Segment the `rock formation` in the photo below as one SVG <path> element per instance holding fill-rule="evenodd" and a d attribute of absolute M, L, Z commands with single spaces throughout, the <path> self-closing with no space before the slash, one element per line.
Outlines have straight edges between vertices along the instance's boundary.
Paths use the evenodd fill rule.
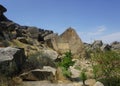
<path fill-rule="evenodd" d="M 103 40 L 95 40 L 92 44 L 84 43 L 85 49 L 89 51 L 89 50 L 93 50 L 94 51 L 98 49 L 102 51 L 107 51 L 111 50 L 118 51 L 120 50 L 120 42 L 114 41 L 113 43 L 109 44 L 105 44 L 101 41 Z"/>
<path fill-rule="evenodd" d="M 67 29 L 64 33 L 59 36 L 59 35 L 54 33 L 54 32 L 50 30 L 46 30 L 39 28 L 31 26 L 22 26 L 13 22 L 14 21 L 10 21 L 3 13 L 7 11 L 7 9 L 1 5 L 0 6 L 1 14 L 0 18 L 3 18 L 1 19 L 0 20 L 0 40 L 3 41 L 5 40 L 10 41 L 16 39 L 21 42 L 27 44 L 33 45 L 35 44 L 34 41 L 29 41 L 32 40 L 37 40 L 41 43 L 47 44 L 45 45 L 55 50 L 59 53 L 61 53 L 61 54 L 66 52 L 67 51 L 71 50 L 71 51 L 75 57 L 83 57 L 84 51 L 84 49 L 83 44 L 81 40 L 74 29 L 70 27 L 70 28 Z M 1 43 L 0 42 L 0 46 L 3 47 L 9 46 L 10 45 L 5 45 Z M 4 19 L 3 17 L 4 15 Z"/>
<path fill-rule="evenodd" d="M 70 50 L 74 56 L 75 57 L 83 57 L 84 55 L 84 46 L 81 40 L 77 34 L 75 30 L 76 29 L 74 29 L 70 27 L 71 28 L 69 28 L 59 36 L 58 35 L 54 35 L 52 38 L 48 39 L 47 40 L 47 44 L 55 50 L 59 52 L 60 53 L 65 53 L 65 52 Z"/>
<path fill-rule="evenodd" d="M 22 67 L 25 62 L 26 58 L 25 56 L 24 49 L 18 48 L 6 47 L 8 48 L 0 48 L 0 73 L 1 71 L 4 75 L 5 72 L 5 75 L 10 75 L 18 72 L 21 71 Z"/>
<path fill-rule="evenodd" d="M 42 80 L 48 80 L 52 81 L 57 79 L 61 81 L 67 81 L 67 78 L 64 77 L 62 73 L 63 71 L 61 67 L 56 68 L 55 61 L 57 62 L 56 59 L 60 61 L 61 61 L 62 58 L 57 58 L 60 57 L 67 51 L 71 51 L 73 55 L 73 59 L 74 58 L 84 57 L 85 52 L 84 47 L 84 43 L 83 45 L 82 41 L 73 28 L 69 28 L 64 32 L 60 35 L 59 35 L 55 33 L 51 30 L 46 30 L 32 26 L 22 26 L 8 19 L 4 14 L 7 10 L 4 6 L 0 5 L 0 51 L 0 73 L 8 73 L 5 75 L 10 75 L 11 77 L 15 74 L 18 73 L 22 73 L 18 76 L 24 80 L 31 80 L 35 81 Z M 119 46 L 120 43 L 115 42 L 109 46 L 110 45 L 105 45 L 101 42 L 103 41 L 96 41 L 92 44 L 86 44 L 85 48 L 86 47 L 88 47 L 92 50 L 98 48 L 99 48 L 102 50 L 108 50 L 112 48 L 113 49 L 120 49 Z M 78 62 L 76 65 L 72 67 L 69 67 L 69 70 L 71 73 L 72 74 L 70 78 L 78 78 L 79 76 L 80 71 L 74 68 L 77 66 L 81 66 L 78 64 L 79 62 L 80 64 L 80 59 L 76 59 L 78 60 Z M 20 47 L 21 48 L 16 48 L 16 47 Z M 73 86 L 73 85 L 74 84 L 70 85 Z M 10 47 L 7 46 L 12 46 Z"/>
<path fill-rule="evenodd" d="M 73 55 L 81 56 L 82 57 L 84 53 L 84 46 L 80 38 L 77 34 L 75 30 L 76 29 L 74 29 L 70 27 L 71 28 L 69 28 L 64 32 L 60 35 L 60 39 L 57 41 L 59 41 L 58 44 L 58 48 L 62 50 L 67 49 L 71 51 Z"/>
<path fill-rule="evenodd" d="M 7 10 L 4 6 L 0 5 L 0 21 L 7 20 L 7 19 L 4 15 L 3 13 L 7 11 Z"/>

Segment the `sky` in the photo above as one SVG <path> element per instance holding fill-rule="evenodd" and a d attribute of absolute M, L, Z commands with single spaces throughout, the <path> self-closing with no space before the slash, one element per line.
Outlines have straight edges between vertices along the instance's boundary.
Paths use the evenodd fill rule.
<path fill-rule="evenodd" d="M 44 29 L 52 30 L 56 33 L 60 34 L 64 32 L 67 28 L 71 27 L 75 29 L 78 34 L 83 42 L 91 43 L 95 40 L 101 40 L 105 43 L 110 43 L 114 41 L 120 41 L 120 0 L 0 0 L 0 4 L 1 4 L 7 8 L 7 12 L 5 14 L 8 18 L 17 23 L 21 25 L 34 26 Z"/>

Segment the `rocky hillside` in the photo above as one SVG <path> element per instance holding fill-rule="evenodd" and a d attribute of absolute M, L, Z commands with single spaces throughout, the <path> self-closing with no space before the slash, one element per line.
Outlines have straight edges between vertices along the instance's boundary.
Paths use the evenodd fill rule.
<path fill-rule="evenodd" d="M 7 18 L 4 14 L 7 10 L 4 6 L 0 5 L 0 86 L 22 86 L 17 84 L 23 84 L 23 86 L 33 86 L 32 83 L 37 84 L 36 86 L 40 84 L 44 84 L 44 86 L 47 86 L 48 84 L 52 86 L 66 86 L 64 85 L 73 86 L 83 86 L 83 84 L 87 83 L 87 85 L 92 86 L 104 86 L 103 84 L 91 78 L 94 78 L 94 74 L 93 76 L 94 71 L 92 67 L 93 65 L 92 59 L 86 58 L 88 57 L 92 58 L 93 51 L 99 50 L 104 52 L 105 51 L 115 51 L 119 52 L 120 48 L 120 42 L 113 42 L 112 44 L 108 45 L 109 44 L 104 44 L 103 42 L 98 40 L 96 41 L 92 44 L 83 43 L 81 39 L 78 35 L 74 28 L 70 27 L 68 28 L 60 35 L 51 30 L 47 30 L 32 26 L 23 26 L 18 24 Z M 47 80 L 46 83 L 42 82 L 38 82 L 43 80 Z M 81 80 L 86 80 L 86 82 L 81 83 Z M 119 61 L 115 61 L 116 64 Z M 37 83 L 33 81 L 38 81 Z M 28 81 L 29 82 L 24 82 L 24 81 Z M 81 73 L 82 77 L 80 75 Z"/>
<path fill-rule="evenodd" d="M 15 46 L 22 47 L 23 44 L 24 47 L 26 52 L 26 50 L 27 50 L 25 45 L 28 45 L 40 47 L 42 46 L 51 48 L 60 53 L 63 53 L 69 50 L 73 51 L 71 52 L 78 55 L 78 52 L 79 54 L 84 52 L 83 49 L 83 44 L 81 40 L 73 28 L 69 28 L 61 35 L 60 36 L 55 33 L 51 30 L 46 30 L 39 28 L 31 26 L 22 26 L 18 24 L 17 24 L 9 19 L 4 15 L 4 12 L 8 11 L 7 10 L 6 8 L 1 5 L 0 16 L 0 46 L 3 47 L 12 46 L 10 45 Z M 76 45 L 74 44 L 77 43 Z M 69 36 L 69 40 L 68 38 Z M 41 45 L 42 44 L 44 45 Z"/>
<path fill-rule="evenodd" d="M 65 52 L 69 52 L 69 51 L 73 53 L 73 58 L 83 58 L 84 54 L 84 48 L 83 44 L 81 40 L 74 29 L 70 27 L 64 32 L 62 33 L 64 34 L 59 35 L 55 33 L 51 30 L 47 30 L 31 26 L 22 26 L 18 24 L 7 18 L 4 14 L 7 10 L 4 6 L 0 5 L 0 75 L 4 75 L 8 77 L 11 77 L 18 76 L 18 81 L 24 80 L 31 81 L 49 80 L 50 81 L 55 82 L 59 80 L 66 81 L 66 78 L 61 74 L 63 69 L 56 67 L 56 62 L 60 62 Z M 2 80 L 3 80 L 1 76 L 0 78 L 0 84 Z"/>

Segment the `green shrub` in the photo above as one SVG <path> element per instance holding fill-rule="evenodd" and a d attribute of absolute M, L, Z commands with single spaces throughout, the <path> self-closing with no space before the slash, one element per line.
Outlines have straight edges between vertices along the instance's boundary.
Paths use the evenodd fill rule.
<path fill-rule="evenodd" d="M 72 60 L 72 53 L 69 51 L 70 52 L 66 52 L 65 55 L 60 63 L 57 64 L 61 67 L 63 67 L 67 70 L 70 66 L 73 66 L 75 62 L 73 61 Z"/>
<path fill-rule="evenodd" d="M 58 66 L 62 68 L 63 72 L 63 75 L 69 77 L 71 74 L 69 70 L 68 72 L 68 69 L 69 67 L 74 65 L 74 63 L 76 62 L 72 61 L 72 54 L 69 50 L 69 52 L 66 52 L 65 55 L 62 59 L 62 61 L 58 63 Z"/>
<path fill-rule="evenodd" d="M 96 79 L 101 80 L 102 80 L 103 83 L 107 85 L 104 86 L 119 86 L 118 85 L 120 82 L 120 80 L 116 77 L 120 77 L 119 72 L 120 74 L 120 54 L 116 52 L 112 51 L 108 51 L 104 52 L 100 51 L 101 52 L 94 53 L 92 57 L 93 63 L 94 61 L 93 66 L 93 72 Z M 115 82 L 116 82 L 115 85 L 113 85 L 114 83 Z"/>

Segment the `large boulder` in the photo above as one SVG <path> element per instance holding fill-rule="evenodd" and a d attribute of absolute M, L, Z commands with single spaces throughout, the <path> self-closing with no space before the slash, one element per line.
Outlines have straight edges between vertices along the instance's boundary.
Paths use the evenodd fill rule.
<path fill-rule="evenodd" d="M 51 59 L 52 57 L 50 59 L 50 56 L 46 54 L 45 54 L 42 52 L 36 52 L 38 53 L 31 54 L 27 60 L 26 60 L 25 64 L 22 69 L 22 72 L 25 72 L 36 69 L 40 69 L 44 67 L 42 66 L 50 66 L 56 68 L 55 62 Z"/>
<path fill-rule="evenodd" d="M 5 72 L 6 75 L 10 75 L 18 72 L 22 69 L 22 65 L 23 65 L 26 59 L 24 51 L 24 49 L 20 48 L 16 48 L 9 47 L 5 48 L 0 48 L 0 72 L 4 74 Z"/>
<path fill-rule="evenodd" d="M 52 50 L 43 50 L 43 54 L 46 55 L 53 60 L 56 60 L 58 56 L 58 53 L 56 51 Z"/>
<path fill-rule="evenodd" d="M 56 80 L 56 69 L 49 66 L 44 66 L 43 69 L 35 69 L 30 71 L 26 73 L 21 74 L 20 77 L 24 80 L 34 81 L 47 80 L 51 80 L 49 81 L 53 80 L 51 81 Z"/>
<path fill-rule="evenodd" d="M 64 32 L 60 35 L 60 37 L 58 41 L 58 48 L 62 51 L 67 50 L 71 50 L 72 54 L 80 57 L 83 57 L 84 51 L 84 46 L 81 39 L 80 38 L 74 29 L 70 27 L 71 28 L 69 28 Z"/>
<path fill-rule="evenodd" d="M 81 40 L 78 35 L 74 29 L 70 27 L 71 28 L 69 28 L 59 36 L 60 35 L 54 34 L 49 34 L 49 35 L 45 37 L 45 40 L 49 47 L 55 50 L 60 54 L 62 54 L 68 51 L 71 51 L 73 55 L 73 57 L 83 57 L 85 52 L 84 51 L 84 46 Z"/>
<path fill-rule="evenodd" d="M 47 46 L 53 49 L 54 50 L 58 51 L 58 46 L 57 41 L 59 38 L 58 34 L 51 34 L 47 36 L 43 39 L 46 41 Z"/>
<path fill-rule="evenodd" d="M 92 48 L 95 49 L 100 49 L 100 48 L 103 44 L 102 40 L 95 40 L 92 45 Z"/>

